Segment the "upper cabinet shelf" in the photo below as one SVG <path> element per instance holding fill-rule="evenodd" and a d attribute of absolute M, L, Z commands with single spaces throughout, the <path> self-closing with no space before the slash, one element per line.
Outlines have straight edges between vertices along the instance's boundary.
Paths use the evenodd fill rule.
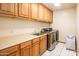
<path fill-rule="evenodd" d="M 3 14 L 15 16 L 28 19 L 32 19 L 32 20 L 46 22 L 51 23 L 53 20 L 53 11 L 52 11 L 42 4 L 38 3 L 18 3 L 20 4 L 12 3 L 1 3 L 0 6 L 0 14 Z"/>

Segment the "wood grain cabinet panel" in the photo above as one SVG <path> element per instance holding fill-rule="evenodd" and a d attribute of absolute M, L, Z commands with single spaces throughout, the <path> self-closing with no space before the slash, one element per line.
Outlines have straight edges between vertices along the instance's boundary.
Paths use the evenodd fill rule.
<path fill-rule="evenodd" d="M 40 37 L 40 55 L 42 55 L 47 49 L 47 36 L 44 36 Z"/>
<path fill-rule="evenodd" d="M 27 46 L 21 49 L 21 56 L 32 56 L 32 48 L 29 44 L 29 46 Z"/>
<path fill-rule="evenodd" d="M 17 15 L 17 4 L 15 3 L 0 3 L 0 14 L 13 15 Z"/>
<path fill-rule="evenodd" d="M 48 22 L 53 22 L 53 11 L 49 10 L 51 11 L 48 11 Z"/>
<path fill-rule="evenodd" d="M 27 18 L 31 17 L 29 16 L 30 14 L 30 4 L 28 3 L 20 3 L 19 6 L 19 16 Z"/>
<path fill-rule="evenodd" d="M 38 12 L 39 14 L 38 10 L 40 10 L 38 8 L 39 4 L 35 3 L 31 3 L 31 18 L 37 20 L 38 18 Z"/>
<path fill-rule="evenodd" d="M 53 12 L 47 8 L 44 8 L 44 21 L 48 22 L 52 22 L 53 18 Z"/>
<path fill-rule="evenodd" d="M 48 9 L 46 8 L 44 8 L 44 19 L 47 23 L 49 20 Z"/>
<path fill-rule="evenodd" d="M 13 46 L 2 50 L 0 50 L 0 56 L 20 56 L 20 54 L 19 45 L 15 45 L 17 46 Z"/>
<path fill-rule="evenodd" d="M 33 44 L 33 56 L 39 56 L 39 43 L 38 42 L 35 44 Z"/>
<path fill-rule="evenodd" d="M 30 41 L 28 41 L 21 44 L 21 56 L 32 56 L 32 42 Z"/>
<path fill-rule="evenodd" d="M 37 20 L 42 21 L 44 21 L 44 9 L 45 7 L 41 4 L 39 4 L 39 19 Z"/>
<path fill-rule="evenodd" d="M 39 4 L 39 20 L 38 18 L 39 21 L 48 22 L 52 22 L 53 18 L 53 12 L 42 4 Z"/>
<path fill-rule="evenodd" d="M 39 38 L 35 39 L 33 41 L 33 56 L 39 56 Z"/>

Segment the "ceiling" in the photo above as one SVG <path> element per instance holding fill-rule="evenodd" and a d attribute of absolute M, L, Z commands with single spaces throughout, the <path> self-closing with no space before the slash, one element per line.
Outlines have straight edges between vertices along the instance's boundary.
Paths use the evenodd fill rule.
<path fill-rule="evenodd" d="M 53 3 L 43 3 L 43 4 L 52 10 L 60 10 L 69 8 L 74 7 L 76 7 L 76 3 L 61 3 L 61 6 L 57 7 L 59 6 L 54 6 Z"/>

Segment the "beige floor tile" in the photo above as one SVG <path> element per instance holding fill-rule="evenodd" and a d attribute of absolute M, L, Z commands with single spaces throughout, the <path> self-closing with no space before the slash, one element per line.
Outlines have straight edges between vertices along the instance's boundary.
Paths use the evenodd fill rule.
<path fill-rule="evenodd" d="M 57 44 L 55 49 L 51 51 L 47 51 L 41 56 L 76 56 L 76 53 L 74 51 L 66 50 L 66 45 L 62 43 L 58 43 L 60 44 Z"/>

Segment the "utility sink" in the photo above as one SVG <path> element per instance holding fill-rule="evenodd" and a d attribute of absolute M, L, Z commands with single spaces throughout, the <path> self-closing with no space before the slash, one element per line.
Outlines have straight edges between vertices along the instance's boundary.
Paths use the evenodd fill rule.
<path fill-rule="evenodd" d="M 41 35 L 43 33 L 35 33 L 32 35 Z"/>
<path fill-rule="evenodd" d="M 38 32 L 40 33 L 35 33 L 32 35 L 38 35 L 36 36 L 44 34 L 46 34 L 42 32 Z"/>
<path fill-rule="evenodd" d="M 32 34 L 34 35 L 38 35 L 36 36 L 41 35 L 46 33 L 48 32 L 39 32 L 37 33 Z"/>

